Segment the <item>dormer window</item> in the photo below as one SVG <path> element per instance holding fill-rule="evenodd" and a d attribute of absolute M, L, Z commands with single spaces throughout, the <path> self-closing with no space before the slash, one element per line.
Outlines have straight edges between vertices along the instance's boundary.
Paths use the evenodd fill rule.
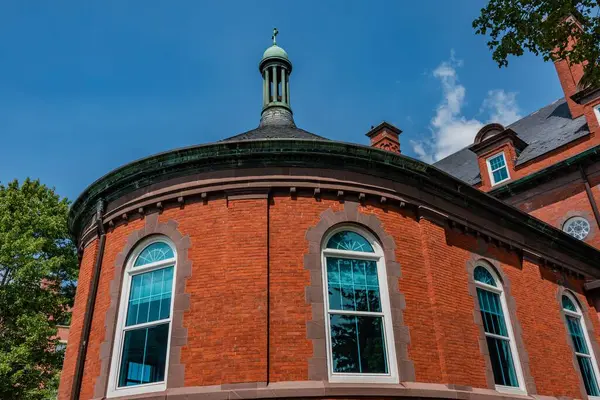
<path fill-rule="evenodd" d="M 477 134 L 473 144 L 468 148 L 477 155 L 480 172 L 482 179 L 482 190 L 486 191 L 499 184 L 511 179 L 510 171 L 515 171 L 515 164 L 520 152 L 526 148 L 527 144 L 510 128 L 505 128 L 501 125 L 496 123 L 492 123 L 483 127 Z"/>
<path fill-rule="evenodd" d="M 509 173 L 504 152 L 502 152 L 486 160 L 489 172 L 492 185 L 496 185 L 500 183 L 510 179 Z"/>

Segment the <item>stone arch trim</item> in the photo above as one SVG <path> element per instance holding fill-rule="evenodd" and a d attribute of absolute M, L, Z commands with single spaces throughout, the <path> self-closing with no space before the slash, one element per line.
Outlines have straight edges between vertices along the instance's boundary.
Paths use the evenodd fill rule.
<path fill-rule="evenodd" d="M 123 275 L 127 260 L 132 250 L 142 239 L 154 235 L 163 235 L 170 239 L 175 246 L 177 255 L 176 281 L 175 286 L 170 349 L 169 356 L 169 367 L 167 379 L 167 389 L 180 387 L 184 387 L 184 379 L 185 365 L 181 363 L 181 348 L 187 344 L 187 329 L 183 325 L 183 314 L 190 308 L 190 294 L 185 293 L 185 284 L 192 271 L 192 264 L 188 256 L 188 251 L 191 246 L 191 241 L 189 235 L 184 235 L 177 229 L 178 223 L 173 220 L 163 223 L 158 221 L 158 213 L 154 213 L 145 216 L 145 224 L 143 228 L 133 232 L 128 236 L 124 247 L 116 258 L 113 278 L 110 284 L 110 304 L 105 317 L 105 338 L 100 347 L 100 374 L 95 382 L 94 393 L 94 398 L 104 398 L 106 394 L 116 325 L 117 321 L 122 282 Z"/>
<path fill-rule="evenodd" d="M 308 252 L 304 257 L 304 268 L 310 271 L 310 285 L 306 287 L 306 300 L 312 309 L 312 318 L 307 323 L 307 338 L 313 342 L 313 355 L 308 361 L 308 380 L 323 381 L 328 381 L 326 335 L 324 309 L 321 251 L 321 246 L 324 235 L 333 227 L 342 223 L 353 223 L 361 226 L 371 231 L 379 240 L 383 249 L 388 283 L 398 372 L 400 381 L 415 381 L 414 363 L 408 358 L 408 345 L 410 341 L 409 331 L 403 320 L 403 311 L 405 307 L 405 298 L 399 289 L 399 280 L 401 275 L 400 266 L 395 256 L 396 245 L 393 237 L 385 231 L 380 220 L 374 215 L 364 214 L 359 211 L 358 203 L 345 201 L 343 211 L 335 212 L 331 209 L 324 211 L 318 223 L 307 230 Z"/>
<path fill-rule="evenodd" d="M 566 314 L 565 313 L 562 306 L 562 298 L 563 294 L 568 293 L 574 298 L 581 311 L 582 317 L 585 323 L 588 336 L 596 360 L 600 360 L 598 356 L 600 353 L 600 347 L 595 339 L 596 336 L 593 325 L 588 314 L 588 307 L 584 307 L 581 302 L 579 297 L 575 291 L 562 285 L 557 287 L 556 296 L 557 302 L 565 331 L 565 338 L 572 352 L 572 356 L 573 366 L 578 375 L 578 378 L 582 399 L 588 398 L 585 387 L 581 371 L 575 353 L 575 349 L 569 334 L 567 326 Z"/>
<path fill-rule="evenodd" d="M 538 394 L 534 379 L 531 373 L 529 358 L 523 339 L 521 326 L 517 317 L 516 308 L 516 301 L 511 292 L 511 286 L 510 281 L 501 267 L 500 262 L 494 259 L 483 257 L 478 254 L 472 253 L 470 258 L 466 264 L 468 275 L 468 290 L 474 301 L 474 322 L 478 327 L 479 333 L 479 348 L 485 360 L 486 368 L 486 377 L 488 388 L 495 389 L 495 382 L 484 329 L 474 278 L 474 271 L 476 267 L 482 263 L 485 263 L 495 271 L 501 281 L 507 305 L 510 321 L 512 326 L 517 350 L 522 370 L 526 390 L 528 395 Z"/>

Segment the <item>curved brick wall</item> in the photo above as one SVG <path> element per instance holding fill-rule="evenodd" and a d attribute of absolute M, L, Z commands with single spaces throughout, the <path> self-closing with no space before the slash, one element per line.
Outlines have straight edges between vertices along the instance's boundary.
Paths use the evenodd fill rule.
<path fill-rule="evenodd" d="M 127 252 L 137 241 L 150 234 L 161 233 L 168 235 L 178 247 L 178 270 L 169 375 L 166 392 L 146 396 L 153 399 L 226 399 L 234 397 L 256 397 L 403 396 L 453 398 L 475 392 L 488 399 L 501 398 L 490 379 L 490 363 L 481 345 L 482 329 L 470 274 L 474 260 L 487 259 L 504 279 L 529 395 L 582 398 L 581 382 L 556 296 L 564 286 L 576 292 L 585 309 L 594 342 L 600 329 L 597 316 L 583 293 L 583 280 L 546 266 L 516 250 L 452 224 L 437 212 L 371 196 L 364 198 L 352 193 L 299 191 L 289 189 L 206 196 L 175 201 L 122 218 L 108 228 L 97 297 L 85 363 L 80 399 L 97 399 L 105 397 L 120 280 Z M 387 257 L 390 291 L 401 384 L 397 385 L 354 385 L 328 384 L 323 350 L 319 344 L 326 330 L 317 320 L 324 308 L 313 288 L 321 271 L 314 268 L 321 226 L 331 226 L 344 221 L 360 224 L 378 236 Z M 59 396 L 60 400 L 69 400 L 92 271 L 98 248 L 98 238 L 89 241 L 83 251 L 79 284 Z"/>

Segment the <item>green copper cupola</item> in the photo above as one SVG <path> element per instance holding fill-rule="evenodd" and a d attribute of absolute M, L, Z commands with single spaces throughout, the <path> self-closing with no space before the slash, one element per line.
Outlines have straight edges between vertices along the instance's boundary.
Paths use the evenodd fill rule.
<path fill-rule="evenodd" d="M 290 103 L 290 90 L 289 79 L 292 69 L 292 65 L 285 50 L 277 45 L 276 38 L 279 32 L 275 27 L 272 36 L 273 44 L 264 53 L 259 65 L 259 69 L 263 79 L 263 103 L 260 126 L 269 125 L 282 125 L 295 126 L 293 119 Z"/>

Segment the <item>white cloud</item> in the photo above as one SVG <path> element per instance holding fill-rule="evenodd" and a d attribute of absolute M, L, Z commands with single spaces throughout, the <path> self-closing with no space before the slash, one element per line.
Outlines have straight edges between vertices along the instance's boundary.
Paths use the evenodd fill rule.
<path fill-rule="evenodd" d="M 520 118 L 519 110 L 516 100 L 516 93 L 506 93 L 503 89 L 490 90 L 479 111 L 489 115 L 487 123 L 475 118 L 468 118 L 463 115 L 462 109 L 465 104 L 466 88 L 459 82 L 457 70 L 464 62 L 455 58 L 454 51 L 451 51 L 450 59 L 441 63 L 433 72 L 433 76 L 441 82 L 443 98 L 430 122 L 431 135 L 428 139 L 421 141 L 411 141 L 413 150 L 420 159 L 430 163 L 441 159 L 463 148 L 472 142 L 478 130 L 489 122 L 497 122 L 506 125 Z"/>
<path fill-rule="evenodd" d="M 521 118 L 516 100 L 516 93 L 507 93 L 503 90 L 497 89 L 488 91 L 487 97 L 482 104 L 482 110 L 490 112 L 490 122 L 497 122 L 505 126 Z"/>

